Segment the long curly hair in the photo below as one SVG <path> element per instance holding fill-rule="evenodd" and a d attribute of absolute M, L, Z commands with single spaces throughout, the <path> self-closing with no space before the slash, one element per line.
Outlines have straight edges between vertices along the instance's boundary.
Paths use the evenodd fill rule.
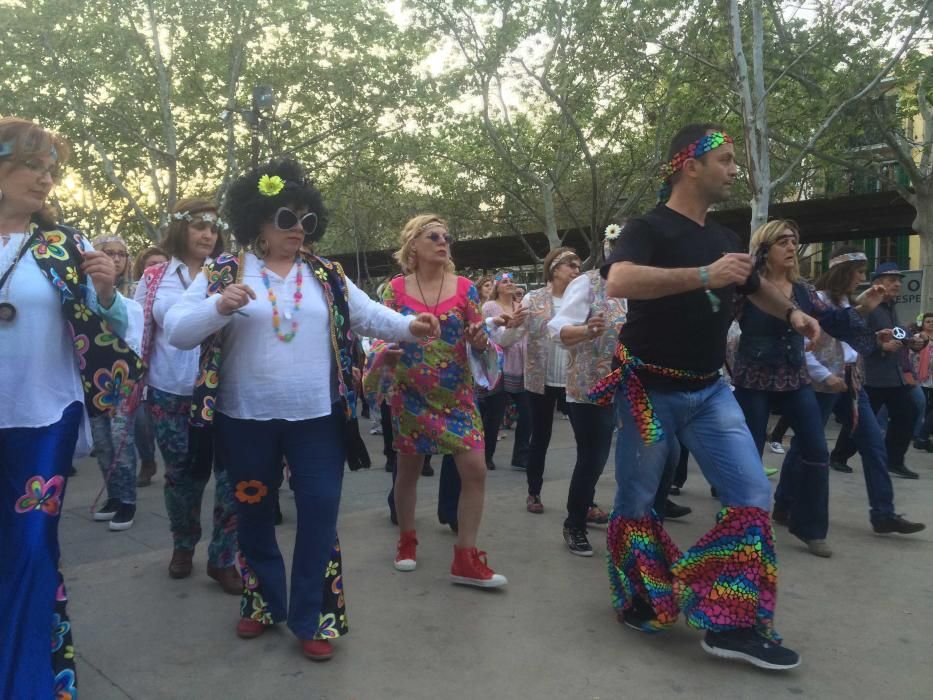
<path fill-rule="evenodd" d="M 297 161 L 290 159 L 276 159 L 252 169 L 236 179 L 227 190 L 222 207 L 222 217 L 231 226 L 235 239 L 245 246 L 253 243 L 259 236 L 262 224 L 270 220 L 281 206 L 306 210 L 317 215 L 317 228 L 306 240 L 316 242 L 324 235 L 328 221 L 328 217 L 321 193 L 306 174 L 303 167 Z M 286 183 L 278 194 L 270 196 L 265 195 L 259 191 L 259 180 L 266 175 L 280 178 Z"/>

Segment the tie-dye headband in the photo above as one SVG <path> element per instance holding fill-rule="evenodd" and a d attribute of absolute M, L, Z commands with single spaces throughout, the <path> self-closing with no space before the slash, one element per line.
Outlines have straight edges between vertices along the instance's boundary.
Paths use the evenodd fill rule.
<path fill-rule="evenodd" d="M 500 283 L 504 281 L 513 281 L 513 276 L 511 272 L 502 272 L 495 275 L 494 280 L 496 284 Z"/>
<path fill-rule="evenodd" d="M 829 266 L 831 268 L 837 265 L 847 262 L 867 262 L 867 257 L 865 253 L 861 252 L 854 253 L 848 253 L 839 255 L 830 259 Z"/>
<path fill-rule="evenodd" d="M 682 169 L 689 158 L 697 159 L 709 152 L 727 143 L 733 143 L 733 139 L 724 132 L 717 131 L 707 135 L 690 144 L 677 153 L 670 161 L 662 166 L 660 172 L 663 182 L 658 194 L 659 203 L 665 203 L 669 198 L 672 190 L 671 177 Z"/>

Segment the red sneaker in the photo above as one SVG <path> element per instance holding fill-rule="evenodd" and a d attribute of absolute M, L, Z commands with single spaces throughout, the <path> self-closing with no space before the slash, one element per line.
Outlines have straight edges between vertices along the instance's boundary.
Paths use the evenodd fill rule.
<path fill-rule="evenodd" d="M 328 640 L 300 640 L 302 652 L 307 658 L 316 661 L 325 661 L 330 659 L 333 654 L 333 648 L 331 644 Z"/>
<path fill-rule="evenodd" d="M 249 639 L 257 637 L 261 635 L 269 625 L 266 625 L 259 621 L 247 618 L 240 618 L 236 627 L 236 632 L 239 637 L 245 639 Z"/>
<path fill-rule="evenodd" d="M 418 543 L 415 530 L 400 532 L 400 537 L 397 546 L 397 553 L 394 564 L 395 568 L 400 571 L 408 572 L 416 569 L 416 547 Z"/>
<path fill-rule="evenodd" d="M 485 588 L 494 588 L 503 586 L 507 584 L 506 577 L 495 573 L 487 564 L 486 553 L 475 548 L 461 548 L 454 545 L 454 559 L 451 569 L 451 578 L 454 583 Z"/>

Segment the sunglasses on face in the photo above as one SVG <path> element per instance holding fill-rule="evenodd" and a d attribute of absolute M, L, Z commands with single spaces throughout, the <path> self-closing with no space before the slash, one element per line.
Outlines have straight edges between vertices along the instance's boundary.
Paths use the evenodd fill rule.
<path fill-rule="evenodd" d="M 316 229 L 318 224 L 318 220 L 317 216 L 314 212 L 310 212 L 299 218 L 297 214 L 291 210 L 285 207 L 281 207 L 277 211 L 274 218 L 274 224 L 278 229 L 287 231 L 293 229 L 299 222 L 305 235 L 311 235 Z"/>
<path fill-rule="evenodd" d="M 436 231 L 433 231 L 426 234 L 425 233 L 425 237 L 434 243 L 438 243 L 443 241 L 448 246 L 452 244 L 452 238 L 450 234 L 446 232 L 442 234 Z"/>
<path fill-rule="evenodd" d="M 195 220 L 190 225 L 190 227 L 198 231 L 203 231 L 209 229 L 215 233 L 219 233 L 220 227 L 217 222 L 206 220 Z"/>

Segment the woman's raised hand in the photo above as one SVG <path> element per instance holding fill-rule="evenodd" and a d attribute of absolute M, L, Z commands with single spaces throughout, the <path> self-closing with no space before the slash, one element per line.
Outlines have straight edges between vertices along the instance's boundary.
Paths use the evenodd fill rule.
<path fill-rule="evenodd" d="M 485 351 L 488 346 L 489 341 L 483 323 L 474 323 L 467 326 L 464 331 L 464 336 L 467 341 L 476 351 L 481 352 Z"/>
<path fill-rule="evenodd" d="M 256 293 L 247 285 L 239 283 L 235 283 L 226 287 L 222 293 L 220 300 L 217 304 L 217 309 L 220 314 L 227 316 L 232 314 L 244 306 L 248 304 L 251 299 L 256 299 Z"/>

